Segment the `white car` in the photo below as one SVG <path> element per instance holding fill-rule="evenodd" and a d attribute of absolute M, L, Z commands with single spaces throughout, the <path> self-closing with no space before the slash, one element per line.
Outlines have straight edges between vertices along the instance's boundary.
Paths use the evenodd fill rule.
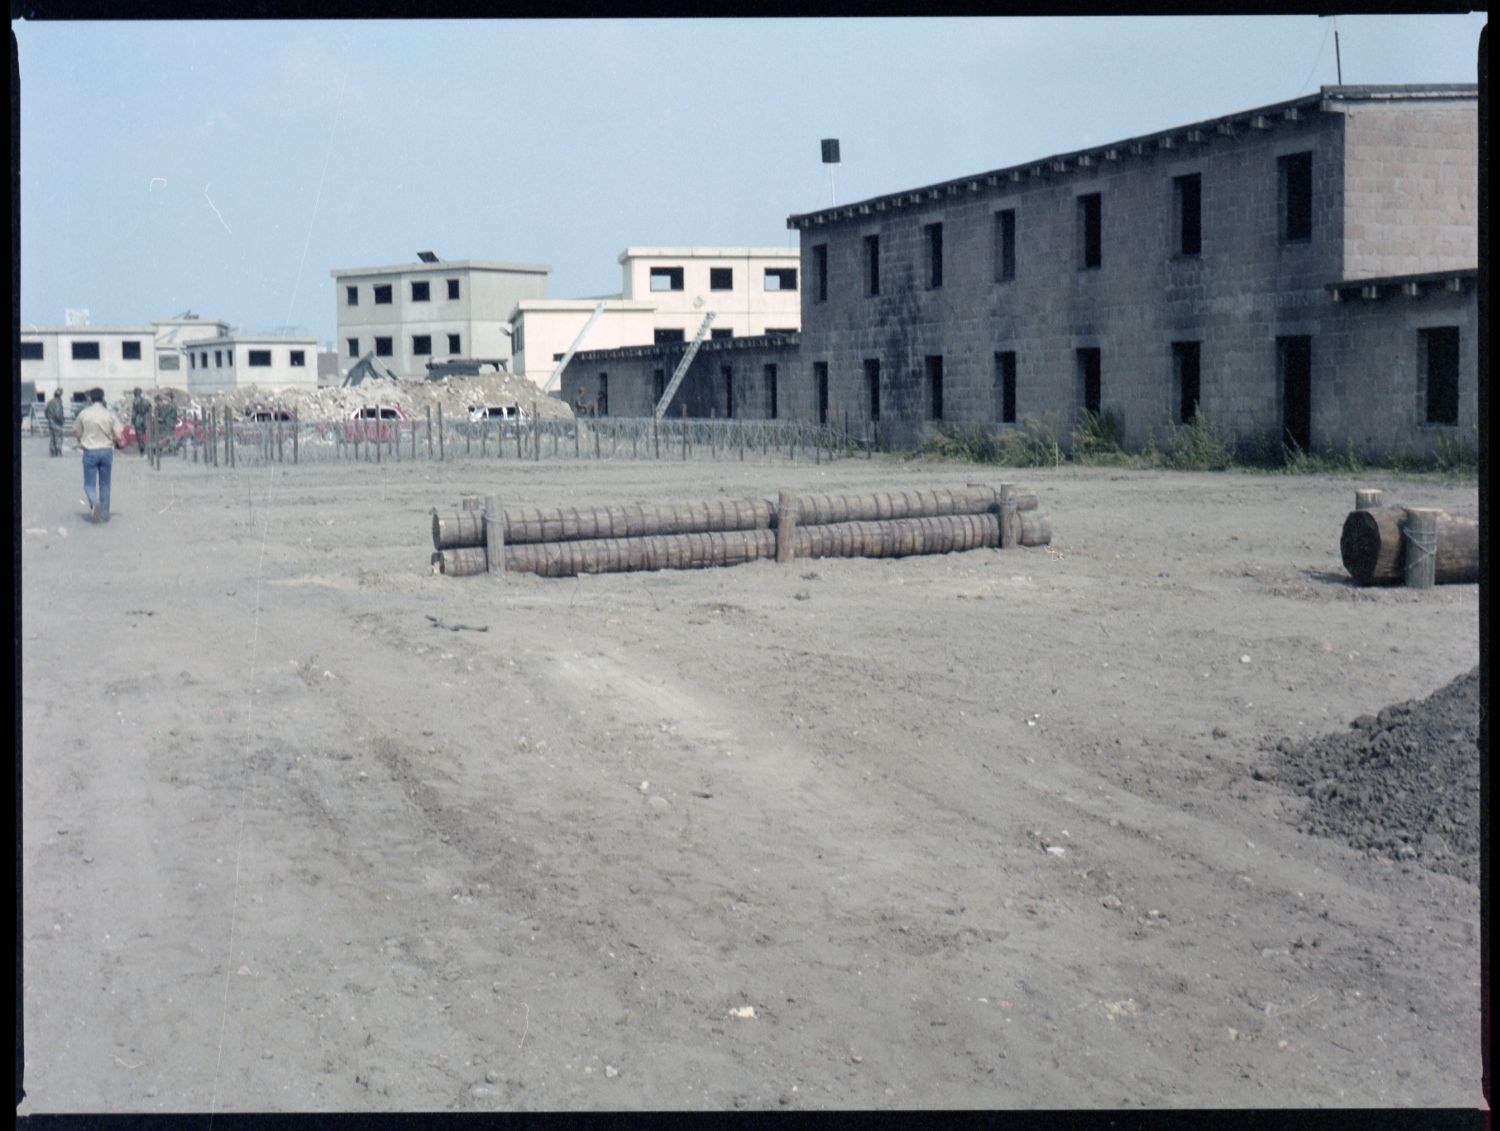
<path fill-rule="evenodd" d="M 514 404 L 508 405 L 473 405 L 468 407 L 468 417 L 471 422 L 479 422 L 490 419 L 497 419 L 508 422 L 516 422 L 525 419 L 527 414 Z"/>

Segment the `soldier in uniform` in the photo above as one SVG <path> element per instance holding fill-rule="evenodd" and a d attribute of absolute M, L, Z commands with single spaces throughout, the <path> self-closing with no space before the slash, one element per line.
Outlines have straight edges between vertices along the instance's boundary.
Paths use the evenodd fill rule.
<path fill-rule="evenodd" d="M 49 454 L 53 457 L 60 457 L 62 453 L 63 428 L 65 421 L 65 410 L 63 405 L 61 388 L 57 388 L 51 400 L 46 403 L 45 414 L 49 437 Z"/>
<path fill-rule="evenodd" d="M 174 394 L 169 391 L 158 403 L 156 419 L 158 451 L 176 452 L 177 448 L 175 437 L 175 430 L 179 419 Z"/>
<path fill-rule="evenodd" d="M 134 391 L 130 412 L 131 423 L 136 435 L 139 453 L 143 457 L 146 453 L 146 437 L 148 422 L 151 412 L 151 405 L 143 395 L 141 388 L 137 387 Z"/>

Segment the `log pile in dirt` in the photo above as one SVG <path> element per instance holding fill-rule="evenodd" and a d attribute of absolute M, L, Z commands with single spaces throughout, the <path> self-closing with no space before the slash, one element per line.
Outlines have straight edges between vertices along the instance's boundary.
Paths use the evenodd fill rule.
<path fill-rule="evenodd" d="M 1354 720 L 1350 730 L 1305 741 L 1283 740 L 1278 747 L 1283 782 L 1312 800 L 1299 825 L 1301 831 L 1342 839 L 1353 847 L 1398 860 L 1414 859 L 1426 868 L 1479 882 L 1479 672 L 1477 667 L 1425 699 L 1397 704 Z"/>
<path fill-rule="evenodd" d="M 997 488 L 972 483 L 964 488 L 875 493 L 861 496 L 779 494 L 777 501 L 750 499 L 661 504 L 642 503 L 567 509 L 503 509 L 491 500 L 484 509 L 432 514 L 433 569 L 456 577 L 488 572 L 527 572 L 555 578 L 595 573 L 730 566 L 771 557 L 783 564 L 798 558 L 849 557 L 889 557 L 1050 544 L 1051 523 L 1037 511 L 1037 496 L 1004 483 Z"/>

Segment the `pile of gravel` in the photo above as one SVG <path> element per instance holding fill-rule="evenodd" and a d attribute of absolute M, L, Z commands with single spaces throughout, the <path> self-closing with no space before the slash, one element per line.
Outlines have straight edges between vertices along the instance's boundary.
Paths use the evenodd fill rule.
<path fill-rule="evenodd" d="M 1278 746 L 1281 782 L 1312 799 L 1298 827 L 1304 832 L 1343 839 L 1353 847 L 1397 859 L 1413 859 L 1426 868 L 1479 882 L 1479 672 L 1477 667 L 1425 699 L 1397 704 L 1354 720 L 1349 731 L 1300 742 L 1286 738 Z"/>

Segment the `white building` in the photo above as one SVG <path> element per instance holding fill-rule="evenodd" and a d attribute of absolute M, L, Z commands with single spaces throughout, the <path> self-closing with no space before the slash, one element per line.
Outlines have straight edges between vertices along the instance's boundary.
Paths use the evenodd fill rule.
<path fill-rule="evenodd" d="M 457 358 L 470 358 L 510 363 L 510 337 L 502 330 L 518 301 L 546 297 L 548 265 L 463 260 L 441 262 L 434 257 L 415 264 L 334 270 L 339 346 L 344 371 L 369 353 L 405 379 L 425 379 L 427 363 Z"/>
<path fill-rule="evenodd" d="M 630 247 L 617 257 L 622 270 L 622 294 L 601 299 L 534 300 L 518 303 L 510 315 L 514 371 L 544 387 L 556 366 L 602 301 L 603 311 L 578 346 L 585 351 L 693 339 L 709 311 L 715 314 L 709 336 L 719 338 L 796 332 L 800 326 L 799 254 L 796 249 L 777 248 L 669 247 Z"/>
<path fill-rule="evenodd" d="M 50 398 L 53 389 L 62 388 L 65 400 L 78 406 L 86 402 L 90 388 L 102 387 L 107 401 L 114 404 L 137 387 L 145 389 L 160 387 L 186 388 L 184 351 L 191 341 L 227 334 L 229 327 L 221 321 L 184 317 L 130 326 L 23 326 L 19 335 L 20 381 L 33 384 L 38 403 Z"/>
<path fill-rule="evenodd" d="M 184 350 L 187 358 L 186 387 L 192 394 L 214 394 L 238 387 L 253 385 L 263 389 L 312 389 L 317 387 L 318 340 L 314 337 L 294 338 L 271 335 L 225 334 L 191 342 Z"/>

